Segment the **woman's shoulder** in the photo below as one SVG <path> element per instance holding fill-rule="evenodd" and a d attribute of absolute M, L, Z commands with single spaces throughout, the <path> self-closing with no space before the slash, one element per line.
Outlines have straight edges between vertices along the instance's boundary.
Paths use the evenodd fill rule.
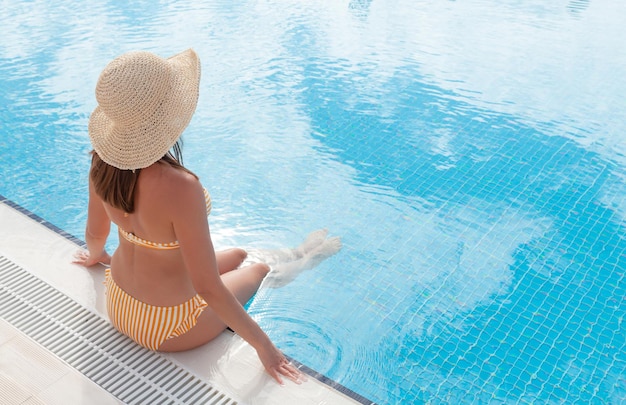
<path fill-rule="evenodd" d="M 174 200 L 186 200 L 200 195 L 204 196 L 204 189 L 199 179 L 189 172 L 172 167 L 165 166 L 160 183 L 162 184 L 162 191 L 167 194 L 169 199 Z"/>
<path fill-rule="evenodd" d="M 166 164 L 164 170 L 164 181 L 171 183 L 172 186 L 178 186 L 183 188 L 190 187 L 194 188 L 197 187 L 201 187 L 199 179 L 190 172 L 173 167 L 168 167 Z"/>
<path fill-rule="evenodd" d="M 191 218 L 202 215 L 206 217 L 205 206 L 206 205 L 204 188 L 197 177 L 183 170 L 174 169 L 167 172 L 162 181 L 164 186 L 161 190 L 161 199 L 167 211 L 173 219 L 178 219 L 178 222 L 184 222 Z"/>
<path fill-rule="evenodd" d="M 161 165 L 157 164 L 142 170 L 140 187 L 143 192 L 144 197 L 151 201 L 155 202 L 159 201 L 163 205 L 167 206 L 171 204 L 177 205 L 190 198 L 195 198 L 196 195 L 204 193 L 203 188 L 198 178 L 189 172 L 166 165 Z"/>
<path fill-rule="evenodd" d="M 144 170 L 141 176 L 145 176 L 145 180 L 153 186 L 162 190 L 181 189 L 201 187 L 199 179 L 190 172 L 164 164 L 157 163 Z"/>

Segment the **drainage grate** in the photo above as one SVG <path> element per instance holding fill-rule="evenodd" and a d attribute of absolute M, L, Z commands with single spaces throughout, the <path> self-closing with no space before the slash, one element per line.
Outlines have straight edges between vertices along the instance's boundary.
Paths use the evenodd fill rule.
<path fill-rule="evenodd" d="M 0 316 L 126 404 L 191 404 L 234 405 L 238 403 L 197 377 L 156 353 L 143 348 L 115 330 L 110 323 L 95 313 L 87 309 L 45 282 L 20 267 L 3 256 L 0 256 Z"/>

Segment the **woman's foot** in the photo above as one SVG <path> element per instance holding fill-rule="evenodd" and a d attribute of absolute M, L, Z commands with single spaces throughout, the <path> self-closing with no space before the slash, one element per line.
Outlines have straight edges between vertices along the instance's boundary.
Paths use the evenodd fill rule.
<path fill-rule="evenodd" d="M 325 228 L 311 232 L 304 241 L 304 242 L 297 247 L 293 248 L 285 248 L 272 250 L 256 249 L 250 249 L 248 250 L 250 261 L 258 261 L 266 263 L 272 266 L 280 265 L 289 262 L 298 261 L 322 244 L 325 240 L 328 232 Z"/>
<path fill-rule="evenodd" d="M 335 254 L 341 249 L 342 245 L 339 237 L 334 237 L 324 240 L 317 246 L 306 252 L 303 257 L 295 261 L 279 264 L 272 267 L 270 272 L 265 278 L 261 287 L 277 288 L 282 287 L 293 281 L 296 277 L 304 271 L 311 269 L 319 265 L 322 261 Z"/>
<path fill-rule="evenodd" d="M 301 258 L 321 245 L 325 240 L 328 234 L 328 229 L 320 229 L 310 233 L 302 244 L 292 250 L 299 256 L 296 258 Z"/>

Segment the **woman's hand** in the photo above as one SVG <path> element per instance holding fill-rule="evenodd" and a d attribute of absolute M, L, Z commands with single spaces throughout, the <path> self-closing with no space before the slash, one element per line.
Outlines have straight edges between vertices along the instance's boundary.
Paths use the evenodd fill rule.
<path fill-rule="evenodd" d="M 272 346 L 262 350 L 257 350 L 257 353 L 265 369 L 271 377 L 275 379 L 280 385 L 284 385 L 283 381 L 281 377 L 282 376 L 286 377 L 297 384 L 300 384 L 306 380 L 305 376 L 272 344 Z"/>
<path fill-rule="evenodd" d="M 104 250 L 98 255 L 91 255 L 89 251 L 85 250 L 80 250 L 74 254 L 75 261 L 74 259 L 71 263 L 82 265 L 88 267 L 101 263 L 106 265 L 110 265 L 111 260 L 111 256 Z"/>

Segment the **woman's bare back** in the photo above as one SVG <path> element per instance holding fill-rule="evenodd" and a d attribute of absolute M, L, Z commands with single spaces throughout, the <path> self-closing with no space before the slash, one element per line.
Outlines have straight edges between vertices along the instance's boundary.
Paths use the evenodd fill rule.
<path fill-rule="evenodd" d="M 180 249 L 159 250 L 133 244 L 124 238 L 120 237 L 119 247 L 112 257 L 111 268 L 113 278 L 122 289 L 140 301 L 157 306 L 172 306 L 188 300 L 196 294 L 186 269 Z M 139 238 L 158 243 L 169 243 L 177 240 L 172 223 L 172 210 L 186 208 L 177 206 L 170 197 L 176 193 L 178 187 L 184 186 L 189 180 L 190 174 L 161 163 L 156 163 L 142 170 L 139 176 L 135 198 L 135 211 L 129 214 L 105 204 L 105 208 L 110 218 L 117 226 Z"/>

